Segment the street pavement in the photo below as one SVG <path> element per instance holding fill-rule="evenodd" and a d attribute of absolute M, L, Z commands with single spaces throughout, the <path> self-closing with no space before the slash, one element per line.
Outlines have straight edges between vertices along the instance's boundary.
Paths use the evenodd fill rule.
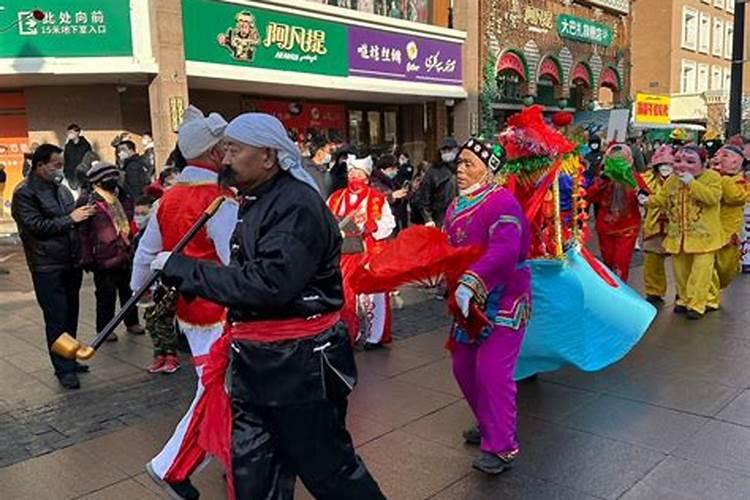
<path fill-rule="evenodd" d="M 462 443 L 461 431 L 473 422 L 452 376 L 444 346 L 448 324 L 444 304 L 422 289 L 405 289 L 406 307 L 395 312 L 395 342 L 388 350 L 357 353 L 361 380 L 352 397 L 349 424 L 359 452 L 391 500 L 443 499 L 552 499 L 699 500 L 747 499 L 750 494 L 750 317 L 750 278 L 742 275 L 726 294 L 723 309 L 698 322 L 689 322 L 665 307 L 642 342 L 622 362 L 601 372 L 587 375 L 568 368 L 519 385 L 519 438 L 523 450 L 514 470 L 491 480 L 469 468 L 477 450 Z M 120 342 L 105 345 L 91 362 L 92 372 L 82 376 L 81 391 L 63 392 L 52 374 L 43 341 L 43 325 L 19 246 L 0 246 L 0 265 L 11 272 L 0 276 L 0 496 L 3 500 L 58 499 L 130 500 L 163 498 L 144 472 L 144 464 L 158 451 L 191 399 L 195 376 L 187 362 L 175 376 L 149 375 L 142 369 L 151 357 L 150 339 L 119 332 Z M 212 462 L 193 478 L 207 500 L 226 498 L 220 468 Z M 82 291 L 81 337 L 88 340 L 94 336 L 93 287 L 87 277 Z M 639 289 L 641 268 L 635 267 L 632 285 Z M 309 498 L 301 484 L 299 498 Z"/>

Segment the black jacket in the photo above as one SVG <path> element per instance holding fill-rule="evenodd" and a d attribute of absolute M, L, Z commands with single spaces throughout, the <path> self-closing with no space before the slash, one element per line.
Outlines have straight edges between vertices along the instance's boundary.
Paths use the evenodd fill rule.
<path fill-rule="evenodd" d="M 75 209 L 75 200 L 67 187 L 48 182 L 32 172 L 15 190 L 11 207 L 12 215 L 17 224 L 29 267 L 32 272 L 50 272 L 74 268 L 79 259 L 79 245 L 74 223 L 69 214 Z"/>
<path fill-rule="evenodd" d="M 190 259 L 180 255 L 173 255 L 165 265 L 163 280 L 166 284 L 177 286 L 180 292 L 187 296 L 194 295 L 228 306 L 228 321 L 246 321 L 276 319 L 303 318 L 339 310 L 343 304 L 342 278 L 339 265 L 341 244 L 340 230 L 321 196 L 310 187 L 281 172 L 268 182 L 241 198 L 237 225 L 232 240 L 232 258 L 229 266 Z"/>
<path fill-rule="evenodd" d="M 69 180 L 75 180 L 75 172 L 76 168 L 81 162 L 87 152 L 92 150 L 92 147 L 85 137 L 80 136 L 77 143 L 71 141 L 66 143 L 64 147 L 64 151 L 63 155 L 64 159 L 64 175 Z"/>
<path fill-rule="evenodd" d="M 425 174 L 424 178 L 420 187 L 421 192 L 419 197 L 421 202 L 422 215 L 426 223 L 432 221 L 439 227 L 443 224 L 446 210 L 457 194 L 457 190 L 455 176 L 455 164 L 441 162 L 430 167 Z"/>
<path fill-rule="evenodd" d="M 124 186 L 131 198 L 136 199 L 144 193 L 145 188 L 150 182 L 148 173 L 149 168 L 141 156 L 134 155 L 124 161 L 123 167 L 124 175 Z"/>

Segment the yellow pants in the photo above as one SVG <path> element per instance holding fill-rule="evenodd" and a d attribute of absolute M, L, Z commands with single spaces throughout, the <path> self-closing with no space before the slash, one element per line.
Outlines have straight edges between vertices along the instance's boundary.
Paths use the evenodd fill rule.
<path fill-rule="evenodd" d="M 667 277 L 665 267 L 665 261 L 668 255 L 656 253 L 646 252 L 644 256 L 644 274 L 645 292 L 646 296 L 654 296 L 663 298 L 666 294 L 667 290 Z"/>
<path fill-rule="evenodd" d="M 717 251 L 715 255 L 715 261 L 708 303 L 708 306 L 713 308 L 718 309 L 720 305 L 720 295 L 722 290 L 728 287 L 739 273 L 741 269 L 741 248 L 736 245 L 730 244 Z"/>
<path fill-rule="evenodd" d="M 710 296 L 714 270 L 715 251 L 710 253 L 694 254 L 681 253 L 672 255 L 673 265 L 678 298 L 675 305 L 683 306 L 701 314 L 705 313 Z"/>

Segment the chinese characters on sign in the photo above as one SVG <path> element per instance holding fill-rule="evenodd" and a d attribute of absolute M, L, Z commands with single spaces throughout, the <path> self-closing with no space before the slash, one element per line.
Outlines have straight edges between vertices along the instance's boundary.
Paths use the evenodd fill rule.
<path fill-rule="evenodd" d="M 526 7 L 524 10 L 524 21 L 528 26 L 544 30 L 551 30 L 554 26 L 554 16 L 552 12 L 534 7 Z"/>
<path fill-rule="evenodd" d="M 636 95 L 635 110 L 635 122 L 639 124 L 669 124 L 670 120 L 669 113 L 671 100 L 669 96 L 640 93 Z"/>
<path fill-rule="evenodd" d="M 132 31 L 129 0 L 38 0 L 31 2 L 24 0 L 4 0 L 2 14 L 17 21 L 16 28 L 3 34 L 0 46 L 0 58 L 47 57 L 112 57 L 132 55 Z M 37 9 L 44 13 L 44 19 L 35 19 L 32 9 Z"/>
<path fill-rule="evenodd" d="M 354 76 L 421 81 L 434 83 L 461 84 L 462 80 L 461 61 L 461 44 L 429 39 L 359 27 L 351 26 L 349 30 L 349 56 L 350 74 Z"/>
<path fill-rule="evenodd" d="M 269 22 L 266 28 L 266 38 L 263 43 L 266 48 L 274 46 L 287 53 L 284 57 L 295 61 L 304 60 L 315 62 L 319 56 L 327 55 L 328 51 L 326 47 L 326 34 L 324 30 L 316 30 L 307 28 L 300 26 L 292 26 L 274 22 Z M 300 57 L 298 54 L 290 53 L 292 49 L 297 49 L 304 54 Z"/>
<path fill-rule="evenodd" d="M 587 43 L 608 47 L 612 44 L 613 38 L 613 30 L 609 27 L 603 24 L 572 16 L 566 15 L 560 15 L 557 19 L 557 30 L 560 37 Z"/>

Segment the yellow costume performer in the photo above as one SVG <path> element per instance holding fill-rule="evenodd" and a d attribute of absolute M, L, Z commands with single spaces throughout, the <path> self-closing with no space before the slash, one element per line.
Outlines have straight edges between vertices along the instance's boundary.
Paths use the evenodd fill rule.
<path fill-rule="evenodd" d="M 745 206 L 750 199 L 750 191 L 742 171 L 744 158 L 742 150 L 736 146 L 728 145 L 721 148 L 718 152 L 712 163 L 713 168 L 721 173 L 722 189 L 722 196 L 720 216 L 723 246 L 716 253 L 715 264 L 710 299 L 708 305 L 709 309 L 718 309 L 720 305 L 720 291 L 728 287 L 740 271 L 741 267 L 741 240 L 740 235 L 743 227 Z"/>
<path fill-rule="evenodd" d="M 661 190 L 645 202 L 648 208 L 660 208 L 666 211 L 668 219 L 667 234 L 663 244 L 665 249 L 672 257 L 678 297 L 675 306 L 675 313 L 686 313 L 690 319 L 700 319 L 705 312 L 710 293 L 716 251 L 723 247 L 720 216 L 720 203 L 722 195 L 721 176 L 716 172 L 704 168 L 706 154 L 704 149 L 689 144 L 676 151 L 674 165 L 675 174 L 666 181 Z"/>
<path fill-rule="evenodd" d="M 667 291 L 667 277 L 665 269 L 665 262 L 668 255 L 663 245 L 667 232 L 668 217 L 666 211 L 656 207 L 646 208 L 643 225 L 644 273 L 645 294 L 648 301 L 655 305 L 662 304 Z M 650 162 L 651 169 L 643 174 L 643 178 L 651 194 L 656 195 L 660 191 L 667 180 L 673 173 L 674 154 L 671 146 L 665 145 L 656 150 Z"/>

